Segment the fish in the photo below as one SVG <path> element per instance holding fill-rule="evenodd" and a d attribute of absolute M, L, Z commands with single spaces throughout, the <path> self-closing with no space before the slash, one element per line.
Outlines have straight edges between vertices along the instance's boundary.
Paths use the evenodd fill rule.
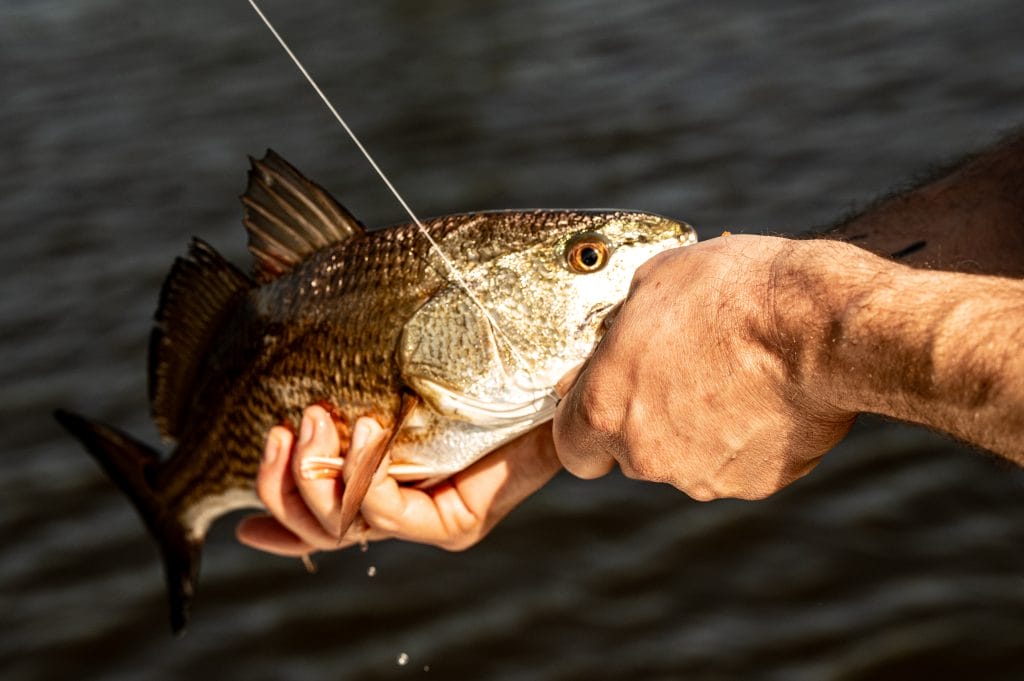
<path fill-rule="evenodd" d="M 275 424 L 296 428 L 305 407 L 322 403 L 334 417 L 344 454 L 355 419 L 370 415 L 390 434 L 384 447 L 362 459 L 342 495 L 342 530 L 349 526 L 384 455 L 389 454 L 390 472 L 410 484 L 437 481 L 458 472 L 513 438 L 554 417 L 553 387 L 566 372 L 586 360 L 600 340 L 609 314 L 625 297 L 636 268 L 659 252 L 695 243 L 697 234 L 688 224 L 649 213 L 620 210 L 502 210 L 452 214 L 421 222 L 438 247 L 434 248 L 414 222 L 371 231 L 321 187 L 269 148 L 261 160 L 250 157 L 249 181 L 241 198 L 252 268 L 245 273 L 200 238 L 193 238 L 186 255 L 176 259 L 163 285 L 148 348 L 149 410 L 170 451 L 169 456 L 112 426 L 60 408 L 54 414 L 130 500 L 161 550 L 173 632 L 184 631 L 195 593 L 204 536 L 216 518 L 240 508 L 263 508 L 254 487 L 266 436 Z"/>

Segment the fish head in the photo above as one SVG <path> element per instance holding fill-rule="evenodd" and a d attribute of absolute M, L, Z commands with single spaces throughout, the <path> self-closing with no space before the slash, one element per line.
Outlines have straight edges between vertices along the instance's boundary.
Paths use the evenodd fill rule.
<path fill-rule="evenodd" d="M 605 331 L 607 318 L 627 296 L 635 271 L 649 259 L 664 251 L 696 242 L 696 232 L 688 224 L 650 213 L 623 211 L 555 211 L 539 215 L 550 224 L 549 233 L 536 244 L 509 254 L 491 264 L 483 303 L 493 308 L 495 321 L 501 326 L 497 344 L 509 343 L 516 347 L 506 350 L 506 364 L 512 384 L 528 392 L 550 390 L 565 373 L 585 360 L 593 351 Z"/>
<path fill-rule="evenodd" d="M 550 394 L 558 379 L 589 356 L 604 333 L 606 318 L 626 296 L 636 269 L 659 252 L 695 243 L 697 234 L 688 224 L 649 213 L 614 210 L 540 210 L 532 211 L 501 211 L 463 216 L 461 226 L 445 235 L 442 245 L 463 278 L 432 299 L 406 327 L 402 353 L 405 378 L 447 415 L 472 414 L 471 418 L 483 419 L 480 408 L 469 409 L 465 405 L 501 405 L 500 414 L 521 414 Z"/>
<path fill-rule="evenodd" d="M 607 318 L 626 297 L 636 269 L 660 252 L 694 243 L 697 235 L 688 224 L 646 213 L 619 211 L 505 211 L 440 218 L 429 225 L 441 233 L 440 246 L 450 261 L 430 263 L 439 275 L 450 265 L 459 274 L 442 277 L 444 282 L 403 326 L 397 356 L 403 382 L 423 401 L 403 427 L 406 440 L 392 460 L 413 465 L 421 477 L 441 477 L 463 469 L 495 447 L 552 418 L 557 404 L 553 388 L 562 377 L 589 357 L 605 332 Z"/>

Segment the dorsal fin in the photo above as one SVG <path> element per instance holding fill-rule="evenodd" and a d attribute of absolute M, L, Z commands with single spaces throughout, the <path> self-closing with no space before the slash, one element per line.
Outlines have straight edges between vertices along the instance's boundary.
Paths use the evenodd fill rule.
<path fill-rule="evenodd" d="M 227 261 L 209 245 L 194 237 L 187 256 L 177 258 L 163 285 L 150 341 L 149 356 L 149 393 L 152 415 L 164 438 L 178 439 L 183 429 L 186 409 L 191 398 L 198 369 L 210 342 L 228 311 L 254 284 L 244 273 Z"/>
<path fill-rule="evenodd" d="M 253 274 L 262 282 L 270 281 L 287 271 L 315 250 L 366 233 L 363 225 L 321 187 L 304 177 L 300 172 L 269 148 L 263 159 L 258 160 L 250 157 L 251 165 L 247 189 L 241 198 L 244 208 L 243 222 L 249 234 L 248 247 L 254 258 Z"/>

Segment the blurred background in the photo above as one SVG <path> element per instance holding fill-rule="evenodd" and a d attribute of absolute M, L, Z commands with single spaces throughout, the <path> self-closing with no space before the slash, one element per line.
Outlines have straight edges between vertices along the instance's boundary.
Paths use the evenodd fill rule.
<path fill-rule="evenodd" d="M 414 676 L 460 679 L 1020 679 L 1024 668 L 1024 473 L 918 429 L 867 418 L 815 473 L 768 501 L 696 503 L 668 488 L 611 477 L 587 483 L 563 475 L 526 503 L 480 545 L 463 554 L 394 543 L 319 557 L 319 574 L 307 575 L 299 562 L 261 554 L 236 544 L 230 519 L 217 523 L 206 547 L 201 585 L 187 637 L 171 639 L 158 555 L 131 507 L 49 415 L 57 405 L 79 410 L 157 443 L 146 401 L 145 352 L 160 282 L 191 236 L 200 235 L 238 263 L 247 264 L 239 205 L 249 155 L 273 148 L 331 191 L 370 227 L 404 220 L 401 211 L 244 1 L 0 0 L 0 118 L 4 166 L 0 176 L 0 415 L 4 442 L 0 462 L 0 668 L 5 679 L 388 679 Z M 690 221 L 708 238 L 722 229 L 797 232 L 830 222 L 927 168 L 988 144 L 1024 119 L 1024 7 L 1019 0 L 717 3 L 672 0 L 353 2 L 265 0 L 266 10 L 421 217 L 484 208 L 587 206 L 643 209 Z"/>

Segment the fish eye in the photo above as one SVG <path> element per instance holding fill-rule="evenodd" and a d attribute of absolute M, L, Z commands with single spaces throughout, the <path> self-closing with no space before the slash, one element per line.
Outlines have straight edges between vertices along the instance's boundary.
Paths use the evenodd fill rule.
<path fill-rule="evenodd" d="M 604 267 L 610 257 L 611 251 L 606 241 L 601 235 L 594 233 L 583 233 L 570 240 L 566 246 L 565 253 L 566 264 L 571 271 L 582 274 L 592 273 L 598 271 Z"/>

